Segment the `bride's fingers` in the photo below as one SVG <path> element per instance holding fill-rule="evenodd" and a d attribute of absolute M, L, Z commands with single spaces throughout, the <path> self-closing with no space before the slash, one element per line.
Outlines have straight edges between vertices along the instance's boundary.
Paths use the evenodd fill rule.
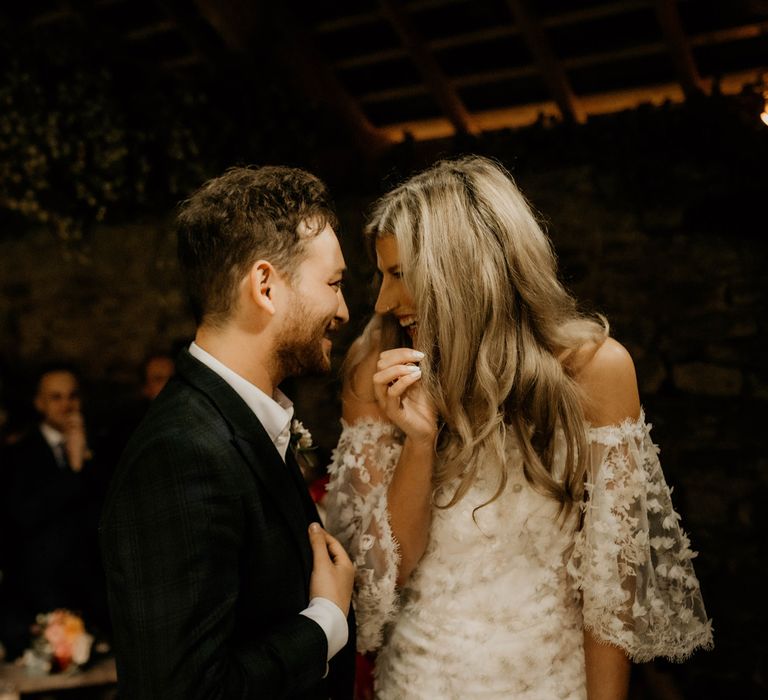
<path fill-rule="evenodd" d="M 394 383 L 388 386 L 386 393 L 388 397 L 395 398 L 400 398 L 407 389 L 421 379 L 421 372 L 417 367 L 415 371 L 410 372 L 406 375 L 402 376 Z"/>
<path fill-rule="evenodd" d="M 421 371 L 418 366 L 411 364 L 398 364 L 373 374 L 373 379 L 374 385 L 380 385 L 387 386 L 404 378 L 416 374 L 420 376 Z"/>
<path fill-rule="evenodd" d="M 396 348 L 381 352 L 378 359 L 377 366 L 377 370 L 381 371 L 395 365 L 418 362 L 424 358 L 423 353 L 409 348 Z"/>

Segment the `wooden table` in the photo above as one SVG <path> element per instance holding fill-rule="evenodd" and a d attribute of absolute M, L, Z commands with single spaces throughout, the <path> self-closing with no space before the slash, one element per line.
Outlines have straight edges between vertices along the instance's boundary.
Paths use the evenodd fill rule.
<path fill-rule="evenodd" d="M 114 658 L 109 657 L 96 661 L 85 669 L 73 674 L 29 675 L 24 667 L 8 663 L 0 665 L 0 685 L 9 684 L 14 687 L 20 695 L 51 692 L 76 688 L 82 688 L 104 686 L 115 686 L 117 679 L 116 668 Z"/>

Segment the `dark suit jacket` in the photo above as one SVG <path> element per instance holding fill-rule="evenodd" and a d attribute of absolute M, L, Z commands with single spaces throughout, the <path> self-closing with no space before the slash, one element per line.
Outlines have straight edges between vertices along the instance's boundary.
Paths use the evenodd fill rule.
<path fill-rule="evenodd" d="M 177 373 L 155 401 L 126 448 L 109 491 L 100 529 L 102 553 L 105 565 L 121 696 L 125 700 L 220 698 L 351 698 L 354 673 L 354 625 L 350 617 L 350 642 L 332 661 L 328 679 L 322 678 L 326 670 L 327 640 L 319 625 L 298 613 L 307 607 L 312 558 L 306 527 L 318 517 L 292 457 L 285 464 L 261 424 L 240 397 L 216 374 L 184 350 L 177 361 Z"/>
<path fill-rule="evenodd" d="M 83 613 L 89 627 L 100 626 L 100 597 L 97 555 L 97 514 L 100 506 L 93 476 L 97 466 L 87 462 L 80 473 L 59 466 L 51 449 L 39 429 L 34 429 L 17 443 L 5 449 L 0 462 L 0 524 L 2 547 L 0 558 L 3 575 L 2 589 L 3 608 L 0 612 L 0 636 L 9 648 L 11 657 L 21 652 L 29 641 L 29 628 L 37 615 L 62 607 Z"/>

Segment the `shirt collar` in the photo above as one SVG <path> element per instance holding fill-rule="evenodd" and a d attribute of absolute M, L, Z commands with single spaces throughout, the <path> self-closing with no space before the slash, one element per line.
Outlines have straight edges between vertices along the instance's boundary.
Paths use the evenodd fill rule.
<path fill-rule="evenodd" d="M 48 424 L 44 422 L 40 424 L 40 430 L 44 438 L 50 447 L 54 449 L 64 441 L 64 435 L 59 431 Z"/>
<path fill-rule="evenodd" d="M 190 354 L 204 364 L 222 378 L 243 400 L 253 412 L 261 423 L 284 460 L 290 439 L 290 426 L 294 411 L 293 404 L 287 396 L 276 387 L 271 397 L 247 380 L 229 368 L 193 341 L 189 348 Z"/>

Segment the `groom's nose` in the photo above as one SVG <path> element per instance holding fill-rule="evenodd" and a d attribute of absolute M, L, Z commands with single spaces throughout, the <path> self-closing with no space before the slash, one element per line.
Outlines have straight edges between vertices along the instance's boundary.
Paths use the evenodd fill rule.
<path fill-rule="evenodd" d="M 339 323 L 347 323 L 349 320 L 349 311 L 342 291 L 339 294 L 339 304 L 335 318 L 337 319 Z"/>

